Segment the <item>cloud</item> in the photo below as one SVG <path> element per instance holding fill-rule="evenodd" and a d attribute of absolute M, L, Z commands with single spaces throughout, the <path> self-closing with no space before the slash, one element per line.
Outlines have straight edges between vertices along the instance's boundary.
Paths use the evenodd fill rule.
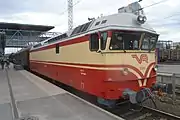
<path fill-rule="evenodd" d="M 8 14 L 8 15 L 13 14 L 24 12 L 43 12 L 58 13 L 62 12 L 66 7 L 67 3 L 67 0 L 4 0 L 6 1 L 1 1 L 0 13 L 5 15 Z"/>
<path fill-rule="evenodd" d="M 53 25 L 56 27 L 52 31 L 64 32 L 68 30 L 67 0 L 7 0 L 1 1 L 0 14 L 0 22 L 12 22 L 32 24 Z M 160 34 L 160 39 L 167 40 L 180 41 L 179 37 L 180 19 L 180 0 L 164 0 L 164 2 L 150 7 L 145 8 L 144 10 L 148 19 L 149 24 Z M 79 3 L 75 5 L 73 10 L 74 14 L 73 13 L 74 23 L 74 27 L 89 21 L 88 20 L 88 17 L 94 17 L 96 18 L 102 14 L 107 15 L 113 14 L 118 12 L 118 8 L 119 8 L 138 0 L 73 0 L 75 4 L 79 1 Z M 144 0 L 140 3 L 142 7 L 145 7 L 161 1 L 163 0 Z"/>
<path fill-rule="evenodd" d="M 165 2 L 162 3 L 145 9 L 145 11 L 148 17 L 148 21 L 149 23 L 160 35 L 159 39 L 163 40 L 167 40 L 178 41 L 180 42 L 180 39 L 177 38 L 180 37 L 178 34 L 179 34 L 180 22 L 179 23 L 180 15 L 180 8 L 179 10 L 180 5 L 180 1 L 178 0 L 168 0 L 166 1 L 164 0 Z M 163 0 L 155 0 L 153 1 L 158 2 Z M 153 0 L 149 0 L 151 1 Z"/>

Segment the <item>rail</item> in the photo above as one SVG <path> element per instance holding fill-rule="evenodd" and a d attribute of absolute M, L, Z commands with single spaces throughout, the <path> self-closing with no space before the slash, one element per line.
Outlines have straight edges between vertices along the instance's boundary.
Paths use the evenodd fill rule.
<path fill-rule="evenodd" d="M 113 109 L 111 109 L 107 110 L 109 109 L 105 109 L 113 114 L 123 118 L 123 119 L 130 120 L 179 120 L 180 118 L 179 116 L 173 114 L 160 110 L 156 109 L 146 106 L 137 105 L 133 105 L 132 108 L 127 107 L 130 106 L 128 102 L 123 104 L 122 104 L 117 107 Z"/>

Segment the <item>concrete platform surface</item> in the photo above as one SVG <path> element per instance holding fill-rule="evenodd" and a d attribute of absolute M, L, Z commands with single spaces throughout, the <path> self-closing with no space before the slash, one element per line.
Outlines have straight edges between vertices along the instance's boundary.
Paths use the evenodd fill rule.
<path fill-rule="evenodd" d="M 112 115 L 90 104 L 86 102 L 85 102 L 77 97 L 75 97 L 70 93 L 34 75 L 24 70 L 16 71 L 12 68 L 11 68 L 7 70 L 0 70 L 0 120 L 13 120 L 13 119 L 18 117 L 18 119 L 27 117 L 31 116 L 35 118 L 33 120 L 113 120 L 122 119 Z M 17 115 L 15 114 L 15 110 L 17 110 Z M 11 95 L 11 91 L 12 89 L 12 93 Z M 13 102 L 14 99 L 14 104 Z"/>
<path fill-rule="evenodd" d="M 6 74 L 4 71 L 0 70 L 0 104 L 7 103 L 9 103 L 11 99 L 10 100 L 9 91 L 8 84 Z"/>

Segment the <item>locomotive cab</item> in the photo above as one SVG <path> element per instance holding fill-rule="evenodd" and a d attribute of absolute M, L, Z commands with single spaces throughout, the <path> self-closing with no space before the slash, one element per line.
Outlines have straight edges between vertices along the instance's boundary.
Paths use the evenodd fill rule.
<path fill-rule="evenodd" d="M 126 32 L 116 31 L 112 31 L 112 36 L 110 41 L 109 50 L 123 50 L 123 52 L 126 52 L 126 50 L 139 50 L 135 52 L 140 52 L 140 50 L 142 50 L 141 52 L 147 52 L 152 51 L 156 48 L 155 47 L 157 40 L 157 35 L 151 34 L 152 33 L 135 32 Z"/>
<path fill-rule="evenodd" d="M 142 52 L 153 52 L 155 51 L 155 47 L 158 39 L 158 34 L 151 33 L 147 32 L 126 31 L 116 30 L 112 30 L 114 31 L 107 31 L 96 33 L 91 34 L 90 38 L 91 40 L 91 44 L 90 48 L 95 51 L 104 53 L 111 52 Z"/>
<path fill-rule="evenodd" d="M 158 34 L 148 32 L 130 31 L 112 30 L 110 31 L 97 33 L 96 36 L 97 36 L 96 43 L 92 44 L 91 43 L 91 47 L 96 47 L 96 51 L 104 57 L 104 62 L 106 66 L 112 66 L 111 70 L 106 70 L 104 83 L 104 89 L 107 90 L 104 97 L 105 97 L 107 101 L 109 99 L 113 99 L 118 100 L 117 95 L 121 98 L 129 93 L 135 92 L 135 93 L 140 91 L 145 88 L 151 88 L 156 81 L 156 64 L 155 52 L 155 48 L 158 38 Z M 97 45 L 95 46 L 92 45 Z"/>

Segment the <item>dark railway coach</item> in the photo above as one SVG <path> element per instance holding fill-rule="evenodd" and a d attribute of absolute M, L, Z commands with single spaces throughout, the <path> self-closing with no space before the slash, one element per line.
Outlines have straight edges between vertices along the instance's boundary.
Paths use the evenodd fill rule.
<path fill-rule="evenodd" d="M 14 64 L 22 65 L 25 69 L 29 70 L 29 52 L 30 48 L 29 47 L 24 49 L 23 49 L 12 55 L 11 58 L 13 58 L 12 61 Z"/>

